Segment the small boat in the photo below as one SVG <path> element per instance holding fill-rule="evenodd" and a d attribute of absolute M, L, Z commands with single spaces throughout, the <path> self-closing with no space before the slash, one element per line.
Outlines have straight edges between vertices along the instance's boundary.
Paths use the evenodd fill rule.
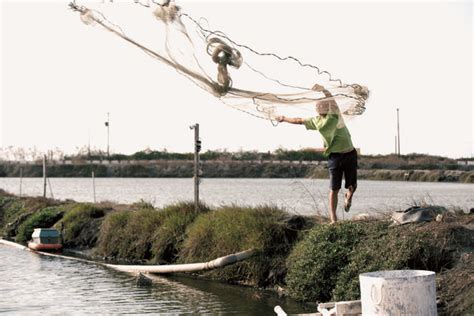
<path fill-rule="evenodd" d="M 54 250 L 58 250 L 62 248 L 62 244 L 60 242 L 60 233 L 56 229 L 50 228 L 35 228 L 32 236 L 32 240 L 28 244 L 28 248 L 35 250 L 41 251 Z"/>

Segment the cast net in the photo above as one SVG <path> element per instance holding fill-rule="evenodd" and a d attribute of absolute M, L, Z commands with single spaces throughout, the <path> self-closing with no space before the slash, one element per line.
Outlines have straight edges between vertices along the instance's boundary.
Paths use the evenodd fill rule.
<path fill-rule="evenodd" d="M 367 88 L 358 84 L 348 84 L 332 77 L 330 73 L 314 65 L 304 63 L 294 57 L 282 57 L 273 53 L 259 52 L 246 45 L 238 43 L 222 32 L 211 30 L 206 19 L 195 19 L 172 1 L 161 3 L 136 0 L 130 3 L 79 4 L 75 1 L 70 4 L 70 8 L 80 13 L 80 18 L 85 24 L 103 28 L 140 49 L 153 58 L 171 67 L 227 105 L 251 115 L 275 123 L 278 116 L 308 117 L 315 116 L 315 104 L 323 105 L 328 113 L 340 114 L 339 127 L 344 125 L 343 116 L 354 116 L 363 114 L 369 93 Z M 119 7 L 127 5 L 126 9 Z"/>

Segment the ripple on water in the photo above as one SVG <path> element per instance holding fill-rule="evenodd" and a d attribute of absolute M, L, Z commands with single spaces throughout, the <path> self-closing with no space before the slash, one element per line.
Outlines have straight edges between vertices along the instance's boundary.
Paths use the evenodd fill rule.
<path fill-rule="evenodd" d="M 71 260 L 42 256 L 22 250 L 0 245 L 0 312 L 15 314 L 160 314 L 218 313 L 255 314 L 260 314 L 264 311 L 272 312 L 272 306 L 265 305 L 260 302 L 247 302 L 243 305 L 240 299 L 231 298 L 233 294 L 225 298 L 225 291 L 220 290 L 220 293 L 199 289 L 168 278 L 155 276 L 153 286 L 146 288 L 139 288 L 135 286 L 135 278 L 128 274 L 120 273 L 102 266 Z"/>

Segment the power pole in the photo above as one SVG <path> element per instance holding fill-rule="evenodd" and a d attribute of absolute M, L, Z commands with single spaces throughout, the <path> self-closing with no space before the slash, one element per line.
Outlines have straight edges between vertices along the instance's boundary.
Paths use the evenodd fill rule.
<path fill-rule="evenodd" d="M 110 155 L 109 148 L 109 134 L 110 118 L 110 114 L 111 113 L 107 112 L 107 122 L 106 120 L 105 125 L 107 129 L 107 157 L 108 159 Z"/>
<path fill-rule="evenodd" d="M 195 211 L 197 212 L 199 209 L 199 181 L 200 183 L 199 176 L 199 153 L 201 149 L 201 142 L 199 138 L 199 124 L 197 123 L 191 126 L 190 125 L 190 129 L 194 129 L 194 197 Z"/>
<path fill-rule="evenodd" d="M 400 133 L 399 116 L 399 108 L 397 108 L 397 136 L 398 134 L 397 138 L 398 154 L 399 157 L 401 155 L 400 146 Z"/>
<path fill-rule="evenodd" d="M 398 156 L 397 145 L 397 136 L 395 136 L 395 152 L 394 150 L 396 156 L 397 154 Z"/>

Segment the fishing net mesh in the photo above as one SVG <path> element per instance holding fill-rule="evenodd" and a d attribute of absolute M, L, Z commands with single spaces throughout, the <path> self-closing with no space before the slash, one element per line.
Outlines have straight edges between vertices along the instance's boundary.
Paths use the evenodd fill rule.
<path fill-rule="evenodd" d="M 214 31 L 209 28 L 205 19 L 196 20 L 173 2 L 160 3 L 154 2 L 140 2 L 136 0 L 128 5 L 127 10 L 118 10 L 116 3 L 95 5 L 100 8 L 92 8 L 93 4 L 82 5 L 75 2 L 70 3 L 70 8 L 79 13 L 81 21 L 88 25 L 103 28 L 140 49 L 153 58 L 173 68 L 200 87 L 230 106 L 258 118 L 276 122 L 278 116 L 310 117 L 316 114 L 339 114 L 339 127 L 344 125 L 343 116 L 363 115 L 369 92 L 367 88 L 358 84 L 348 84 L 333 78 L 330 73 L 310 64 L 305 64 L 294 57 L 281 57 L 273 53 L 261 53 L 248 46 L 236 42 L 220 31 Z"/>

